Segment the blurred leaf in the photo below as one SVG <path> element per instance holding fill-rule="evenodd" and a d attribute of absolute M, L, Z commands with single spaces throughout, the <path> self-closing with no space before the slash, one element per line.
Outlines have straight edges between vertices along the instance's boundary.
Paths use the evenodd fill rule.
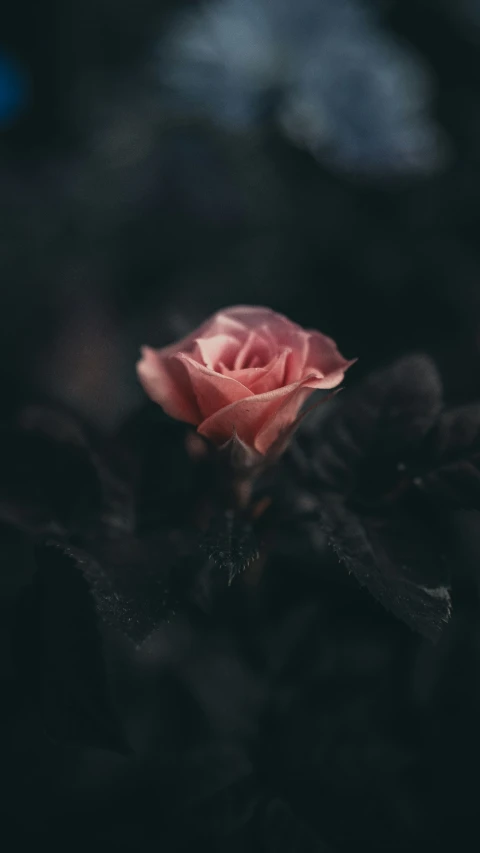
<path fill-rule="evenodd" d="M 140 539 L 133 537 L 123 537 L 117 540 L 95 543 L 91 553 L 70 546 L 68 552 L 76 562 L 91 587 L 99 614 L 109 624 L 122 632 L 134 642 L 140 644 L 167 619 L 174 614 L 181 596 L 182 560 L 188 555 L 189 537 L 185 532 L 176 536 L 159 533 Z"/>
<path fill-rule="evenodd" d="M 201 453 L 198 459 L 188 453 L 188 440 L 192 433 L 191 427 L 165 416 L 158 405 L 148 404 L 124 423 L 117 437 L 129 454 L 133 473 L 133 485 L 136 507 L 137 529 L 141 531 L 157 530 L 170 524 L 183 524 L 194 506 L 201 486 L 202 464 L 205 460 Z"/>
<path fill-rule="evenodd" d="M 268 804 L 265 812 L 263 829 L 265 849 L 269 853 L 312 853 L 329 853 L 330 848 L 323 844 L 313 830 L 296 816 L 290 807 L 285 801 L 278 799 L 272 799 Z"/>
<path fill-rule="evenodd" d="M 0 520 L 33 534 L 45 534 L 62 535 L 83 530 L 101 520 L 113 528 L 130 529 L 133 510 L 127 481 L 123 481 L 121 476 L 115 475 L 97 441 L 95 446 L 83 426 L 69 413 L 46 406 L 29 406 L 22 410 L 14 419 L 0 427 L 0 466 L 2 470 L 0 489 Z"/>
<path fill-rule="evenodd" d="M 429 439 L 427 449 L 427 472 L 414 480 L 417 486 L 454 508 L 475 509 L 480 511 L 480 404 L 474 404 L 443 413 Z"/>
<path fill-rule="evenodd" d="M 323 487 L 344 493 L 351 493 L 360 489 L 359 478 L 368 490 L 372 490 L 373 463 L 381 460 L 378 472 L 381 479 L 387 474 L 385 460 L 392 460 L 395 473 L 404 456 L 414 448 L 433 425 L 441 410 L 442 400 L 441 380 L 433 362 L 425 355 L 411 355 L 382 370 L 372 373 L 350 393 L 339 396 L 337 408 L 328 419 L 316 440 L 314 470 Z"/>
<path fill-rule="evenodd" d="M 430 637 L 435 637 L 449 617 L 450 605 L 444 558 L 441 546 L 442 518 L 432 519 L 426 506 L 417 502 L 412 488 L 416 471 L 442 408 L 442 386 L 436 367 L 426 355 L 410 355 L 367 377 L 350 394 L 338 397 L 338 404 L 322 428 L 311 436 L 310 459 L 299 457 L 299 464 L 304 468 L 313 498 L 319 512 L 323 529 L 341 560 L 383 605 L 413 628 Z"/>
<path fill-rule="evenodd" d="M 243 518 L 232 511 L 227 511 L 215 518 L 201 546 L 202 549 L 214 566 L 227 576 L 229 586 L 238 574 L 244 571 L 253 560 L 257 559 L 259 555 L 258 547 L 251 524 Z"/>
<path fill-rule="evenodd" d="M 18 618 L 13 639 L 13 653 L 26 694 L 34 704 L 40 703 L 40 714 L 47 735 L 56 740 L 85 746 L 108 749 L 124 753 L 128 750 L 120 722 L 111 700 L 94 604 L 87 584 L 71 557 L 55 545 L 48 544 L 36 547 L 36 558 L 38 569 L 32 585 L 26 589 L 19 603 Z"/>
<path fill-rule="evenodd" d="M 446 583 L 445 555 L 438 544 L 441 536 L 438 529 L 419 516 L 398 510 L 375 516 L 363 515 L 359 517 L 339 498 L 331 496 L 322 505 L 321 511 L 323 528 L 339 558 L 364 586 L 389 610 L 413 629 L 433 640 L 437 638 L 450 617 L 450 598 Z"/>
<path fill-rule="evenodd" d="M 79 517 L 101 507 L 101 489 L 97 474 L 90 461 L 88 451 L 80 431 L 68 430 L 62 431 L 55 416 L 52 416 L 51 431 L 21 418 L 15 423 L 0 428 L 0 466 L 2 470 L 0 489 L 0 516 L 3 521 L 32 533 L 60 533 Z"/>

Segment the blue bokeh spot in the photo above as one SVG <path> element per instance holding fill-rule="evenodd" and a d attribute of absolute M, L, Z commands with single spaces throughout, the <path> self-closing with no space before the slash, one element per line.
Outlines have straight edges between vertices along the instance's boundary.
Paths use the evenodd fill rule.
<path fill-rule="evenodd" d="M 30 90 L 27 72 L 17 59 L 0 48 L 0 129 L 4 129 L 14 123 L 28 105 Z"/>

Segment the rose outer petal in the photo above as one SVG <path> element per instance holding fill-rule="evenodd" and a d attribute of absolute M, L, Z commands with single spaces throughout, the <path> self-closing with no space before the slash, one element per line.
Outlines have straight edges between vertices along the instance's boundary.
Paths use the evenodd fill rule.
<path fill-rule="evenodd" d="M 196 329 L 183 338 L 164 347 L 154 350 L 160 357 L 165 358 L 178 352 L 184 352 L 191 353 L 198 338 L 210 338 L 220 334 L 247 336 L 248 331 L 239 320 L 229 316 L 229 311 L 226 309 L 218 312 L 204 322 Z"/>
<path fill-rule="evenodd" d="M 198 424 L 203 419 L 199 408 L 187 373 L 183 365 L 173 359 L 165 358 L 160 355 L 161 351 L 156 351 L 144 345 L 141 349 L 142 357 L 137 364 L 137 373 L 144 390 L 153 401 L 161 406 L 168 415 L 179 420 L 194 424 Z"/>
<path fill-rule="evenodd" d="M 218 444 L 227 442 L 235 432 L 241 440 L 248 445 L 254 447 L 261 453 L 265 453 L 283 428 L 293 420 L 302 404 L 316 388 L 322 388 L 324 380 L 311 375 L 303 381 L 259 395 L 253 395 L 246 399 L 241 400 L 215 412 L 198 426 L 198 432 Z"/>
<path fill-rule="evenodd" d="M 299 384 L 297 388 L 288 396 L 286 397 L 277 410 L 264 424 L 255 437 L 255 447 L 260 453 L 265 454 L 278 437 L 292 425 L 296 419 L 301 408 L 306 401 L 316 389 L 304 384 Z"/>
<path fill-rule="evenodd" d="M 309 346 L 306 361 L 306 370 L 316 369 L 320 371 L 328 382 L 332 382 L 334 384 L 325 384 L 321 386 L 326 389 L 336 387 L 343 378 L 343 375 L 347 369 L 355 363 L 357 359 L 347 360 L 340 353 L 334 340 L 315 330 L 309 330 Z M 340 375 L 340 379 L 336 378 Z"/>
<path fill-rule="evenodd" d="M 270 308 L 263 306 L 236 305 L 228 308 L 222 309 L 213 316 L 212 320 L 220 316 L 227 317 L 231 320 L 239 322 L 244 325 L 247 329 L 256 329 L 265 322 L 269 327 L 274 328 L 276 324 L 285 321 L 288 323 L 292 322 L 287 318 Z"/>

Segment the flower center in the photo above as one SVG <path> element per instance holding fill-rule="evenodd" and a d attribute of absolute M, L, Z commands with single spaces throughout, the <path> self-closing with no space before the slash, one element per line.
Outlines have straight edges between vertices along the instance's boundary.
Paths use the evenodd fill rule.
<path fill-rule="evenodd" d="M 267 344 L 255 331 L 251 331 L 248 336 L 237 352 L 232 364 L 227 366 L 231 369 L 238 370 L 249 369 L 263 367 L 270 361 L 271 355 Z"/>

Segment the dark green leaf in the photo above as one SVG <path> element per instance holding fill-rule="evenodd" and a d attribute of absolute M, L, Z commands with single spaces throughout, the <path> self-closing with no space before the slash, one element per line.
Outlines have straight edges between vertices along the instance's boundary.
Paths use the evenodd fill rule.
<path fill-rule="evenodd" d="M 182 595 L 181 576 L 183 562 L 192 550 L 188 533 L 184 531 L 177 534 L 152 534 L 141 539 L 131 536 L 94 543 L 88 551 L 69 546 L 67 550 L 89 584 L 99 613 L 106 622 L 126 635 L 136 644 L 140 644 L 165 621 L 174 615 Z"/>
<path fill-rule="evenodd" d="M 110 695 L 101 641 L 94 604 L 88 585 L 72 559 L 61 549 L 54 545 L 44 545 L 35 549 L 38 570 L 33 583 L 25 592 L 20 602 L 16 627 L 13 639 L 13 653 L 27 698 L 37 705 L 46 734 L 55 740 L 90 747 L 96 747 L 122 752 L 128 751 L 122 728 Z"/>
<path fill-rule="evenodd" d="M 432 427 L 441 410 L 442 390 L 440 378 L 433 362 L 425 355 L 410 355 L 384 369 L 371 374 L 351 392 L 340 395 L 334 410 L 315 439 L 314 474 L 322 487 L 345 494 L 359 491 L 359 477 L 365 481 L 367 489 L 371 489 L 371 479 L 374 475 L 373 468 L 379 468 L 380 477 L 385 474 L 383 459 L 393 460 L 395 466 L 403 462 L 403 457 L 415 447 Z"/>
<path fill-rule="evenodd" d="M 446 556 L 439 545 L 441 532 L 425 520 L 399 511 L 375 516 L 363 515 L 359 517 L 345 505 L 341 499 L 331 497 L 322 506 L 322 524 L 332 546 L 339 558 L 364 586 L 389 610 L 413 629 L 432 639 L 437 638 L 450 617 L 450 597 L 447 586 Z"/>
<path fill-rule="evenodd" d="M 330 848 L 321 841 L 314 830 L 295 815 L 287 802 L 277 798 L 270 800 L 265 810 L 264 823 L 264 842 L 266 853 L 329 853 Z"/>
<path fill-rule="evenodd" d="M 473 404 L 443 413 L 429 439 L 426 451 L 427 455 L 426 472 L 416 478 L 415 483 L 420 488 L 454 508 L 475 509 L 480 511 L 480 404 Z"/>
<path fill-rule="evenodd" d="M 113 529 L 130 530 L 133 523 L 133 512 L 127 479 L 115 472 L 113 460 L 107 459 L 106 447 L 101 448 L 99 438 L 94 442 L 84 426 L 78 423 L 74 416 L 59 409 L 45 406 L 29 406 L 20 411 L 15 418 L 0 427 L 0 465 L 2 472 L 0 488 L 0 520 L 30 533 L 45 535 L 60 535 L 75 533 L 102 522 Z"/>
<path fill-rule="evenodd" d="M 230 585 L 238 574 L 244 571 L 251 562 L 259 557 L 258 546 L 250 523 L 233 511 L 227 511 L 215 518 L 202 544 L 202 549 L 211 563 L 225 575 Z"/>
<path fill-rule="evenodd" d="M 127 421 L 119 432 L 118 440 L 129 454 L 133 471 L 133 482 L 137 524 L 136 529 L 142 532 L 156 531 L 162 528 L 186 522 L 192 514 L 200 494 L 204 494 L 208 487 L 206 478 L 202 478 L 208 453 L 206 444 L 192 430 L 190 426 L 171 419 L 164 414 L 158 405 L 152 403 L 146 406 Z M 195 438 L 198 454 L 189 451 L 189 439 Z"/>

